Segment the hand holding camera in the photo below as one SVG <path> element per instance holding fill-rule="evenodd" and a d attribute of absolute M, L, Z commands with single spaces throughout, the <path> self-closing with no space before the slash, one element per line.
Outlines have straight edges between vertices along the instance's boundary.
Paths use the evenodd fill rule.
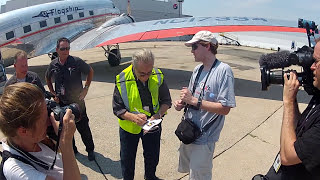
<path fill-rule="evenodd" d="M 290 102 L 294 102 L 296 98 L 298 90 L 300 86 L 299 80 L 297 78 L 297 74 L 294 72 L 290 72 L 290 76 L 291 77 L 287 78 L 288 76 L 286 73 L 284 76 L 284 81 L 283 98 L 283 102 L 285 103 Z"/>
<path fill-rule="evenodd" d="M 60 147 L 62 151 L 63 151 L 65 147 L 71 148 L 69 147 L 71 146 L 72 148 L 72 140 L 74 133 L 76 129 L 75 122 L 75 117 L 73 113 L 72 115 L 72 110 L 68 109 L 67 108 L 66 112 L 63 117 L 62 123 L 63 123 L 60 139 L 59 138 L 60 143 Z M 61 122 L 56 120 L 54 114 L 55 113 L 51 113 L 50 118 L 51 123 L 56 133 L 57 134 L 58 134 L 59 126 Z"/>

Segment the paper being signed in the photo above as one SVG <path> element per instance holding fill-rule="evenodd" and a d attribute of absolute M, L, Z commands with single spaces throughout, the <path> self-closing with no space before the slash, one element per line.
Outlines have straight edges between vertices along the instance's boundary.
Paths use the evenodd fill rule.
<path fill-rule="evenodd" d="M 159 124 L 162 120 L 163 119 L 157 119 L 151 120 L 149 118 L 145 124 L 141 126 L 145 131 L 149 131 L 151 129 L 155 126 Z"/>

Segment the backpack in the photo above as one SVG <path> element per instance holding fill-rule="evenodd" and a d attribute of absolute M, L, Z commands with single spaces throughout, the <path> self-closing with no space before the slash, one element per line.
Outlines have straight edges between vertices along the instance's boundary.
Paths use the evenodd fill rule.
<path fill-rule="evenodd" d="M 6 179 L 3 172 L 3 168 L 5 161 L 9 158 L 14 158 L 26 164 L 30 165 L 37 170 L 39 170 L 26 158 L 30 158 L 35 163 L 41 167 L 45 169 L 49 169 L 50 167 L 50 166 L 33 156 L 31 155 L 25 157 L 10 153 L 9 151 L 5 150 L 2 153 L 0 150 L 0 154 L 2 158 L 2 160 L 0 166 L 0 180 L 6 180 Z M 51 146 L 50 142 L 52 143 L 53 142 L 49 139 L 42 140 L 43 144 L 47 145 L 51 150 L 52 148 L 52 144 Z M 19 152 L 20 151 L 22 151 L 18 149 L 14 149 Z M 27 151 L 26 153 L 25 151 L 24 153 L 28 155 Z M 1 144 L 2 144 L 1 140 L 0 143 Z"/>
<path fill-rule="evenodd" d="M 6 180 L 6 176 L 5 178 L 3 171 L 3 167 L 5 162 L 8 158 L 14 158 L 26 164 L 30 165 L 36 169 L 36 167 L 29 161 L 23 157 L 15 154 L 13 154 L 8 151 L 4 150 L 2 153 L 0 150 L 0 154 L 2 158 L 2 160 L 0 166 L 0 180 Z"/>

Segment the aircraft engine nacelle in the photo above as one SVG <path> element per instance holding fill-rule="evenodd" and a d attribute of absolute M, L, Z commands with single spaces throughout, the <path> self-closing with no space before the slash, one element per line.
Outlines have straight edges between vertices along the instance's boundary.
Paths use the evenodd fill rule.
<path fill-rule="evenodd" d="M 127 14 L 121 14 L 120 16 L 113 18 L 107 21 L 98 28 L 98 30 L 109 27 L 116 25 L 125 24 L 127 24 L 135 22 L 134 18 L 131 15 Z"/>

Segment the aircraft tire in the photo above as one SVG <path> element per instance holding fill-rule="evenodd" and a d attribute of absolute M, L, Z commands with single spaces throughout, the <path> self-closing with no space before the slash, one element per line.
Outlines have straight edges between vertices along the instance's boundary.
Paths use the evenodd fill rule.
<path fill-rule="evenodd" d="M 110 66 L 115 67 L 113 66 L 118 66 L 120 64 L 121 56 L 119 59 L 114 55 L 110 53 L 109 52 L 108 61 L 110 65 Z M 111 52 L 119 56 L 120 56 L 120 51 L 117 49 L 112 49 Z"/>

